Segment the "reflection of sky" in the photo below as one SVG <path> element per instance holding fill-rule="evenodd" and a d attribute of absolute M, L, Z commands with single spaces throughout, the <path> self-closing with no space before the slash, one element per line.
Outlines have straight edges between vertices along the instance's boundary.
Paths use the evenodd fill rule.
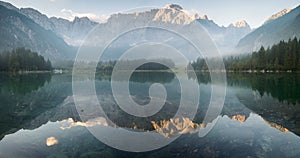
<path fill-rule="evenodd" d="M 36 153 L 43 153 L 47 155 L 53 152 L 54 149 L 57 153 L 68 150 L 65 148 L 72 148 L 76 144 L 80 144 L 80 146 L 87 145 L 93 146 L 95 139 L 91 139 L 92 137 L 83 126 L 96 126 L 105 122 L 105 119 L 101 118 L 94 118 L 96 119 L 85 122 L 75 122 L 74 120 L 70 119 L 54 122 L 50 122 L 34 130 L 20 130 L 15 133 L 6 135 L 0 142 L 0 157 L 14 157 L 23 156 L 34 157 Z M 243 122 L 241 122 L 233 117 L 233 119 L 226 116 L 220 116 L 218 121 L 212 132 L 213 138 L 210 134 L 203 138 L 199 138 L 199 143 L 201 139 L 213 139 L 213 141 L 224 140 L 230 143 L 233 139 L 236 144 L 247 142 L 252 142 L 254 146 L 270 145 L 275 149 L 284 145 L 280 152 L 286 156 L 295 156 L 295 154 L 300 154 L 300 151 L 295 149 L 300 146 L 300 138 L 294 134 L 289 132 L 283 132 L 279 129 L 273 128 L 274 124 L 266 123 L 263 118 L 256 114 L 251 113 L 249 117 Z M 168 125 L 180 128 L 185 124 L 190 127 L 195 127 L 199 126 L 186 119 L 184 123 L 179 120 L 167 121 L 162 121 L 164 126 Z M 82 138 L 92 141 L 87 144 L 81 144 Z M 183 133 L 195 133 L 196 130 L 192 131 L 193 128 L 189 128 L 188 131 L 183 131 Z M 174 144 L 177 145 L 182 145 L 179 143 L 184 143 L 189 140 L 183 140 Z M 268 140 L 267 144 L 263 144 L 267 142 L 261 142 L 256 140 Z M 103 127 L 103 128 L 107 128 L 105 123 Z M 48 144 L 44 143 L 49 140 Z M 68 127 L 63 129 L 60 127 Z M 197 140 L 193 140 L 192 141 L 197 142 Z"/>
<path fill-rule="evenodd" d="M 201 14 L 207 14 L 211 19 L 215 20 L 218 24 L 223 25 L 229 25 L 230 23 L 244 19 L 249 22 L 252 27 L 257 27 L 262 24 L 265 19 L 269 17 L 273 14 L 285 8 L 292 8 L 299 5 L 300 0 L 263 0 L 265 1 L 257 0 L 246 1 L 236 0 L 232 0 L 220 1 L 218 0 L 202 1 L 171 0 L 133 0 L 129 1 L 119 0 L 112 0 L 108 1 L 104 0 L 89 0 L 88 2 L 83 0 L 78 0 L 74 2 L 73 0 L 28 0 L 24 1 L 18 0 L 4 0 L 10 2 L 19 7 L 32 7 L 39 10 L 49 16 L 55 16 L 68 18 L 72 15 L 76 15 L 79 16 L 80 14 L 92 16 L 94 14 L 101 17 L 109 15 L 114 12 L 118 12 L 122 10 L 127 10 L 133 8 L 147 6 L 155 6 L 162 7 L 168 4 L 173 3 L 177 3 L 181 5 L 184 9 L 190 10 L 190 12 L 198 12 Z"/>
<path fill-rule="evenodd" d="M 225 144 L 227 147 L 226 152 L 230 149 L 235 151 L 238 150 L 240 145 L 248 144 L 247 145 L 249 152 L 255 147 L 270 150 L 273 154 L 277 152 L 283 154 L 283 157 L 299 155 L 300 138 L 283 127 L 274 123 L 269 122 L 258 115 L 253 113 L 248 117 L 241 113 L 237 113 L 241 115 L 227 116 L 219 116 L 219 119 L 216 125 L 211 132 L 205 138 L 197 138 L 197 128 L 189 128 L 191 127 L 198 126 L 193 122 L 187 119 L 185 124 L 192 125 L 183 133 L 196 133 L 191 135 L 189 134 L 183 136 L 194 136 L 195 139 L 182 139 L 173 144 L 170 144 L 170 147 L 179 146 L 191 143 L 190 147 L 197 148 L 201 145 L 197 143 L 212 142 L 212 143 L 207 144 L 217 148 Z M 73 119 L 69 119 L 57 122 L 50 122 L 38 128 L 31 130 L 20 130 L 12 134 L 7 134 L 0 142 L 0 157 L 40 157 L 42 156 L 33 154 L 40 153 L 50 154 L 53 152 L 74 152 L 74 148 L 80 152 L 85 152 L 86 150 L 81 148 L 92 148 L 89 150 L 97 150 L 91 147 L 98 142 L 84 127 L 90 127 L 96 125 L 101 125 L 105 126 L 106 121 L 102 118 L 97 118 L 84 122 L 74 121 Z M 252 93 L 252 89 L 244 87 L 234 86 L 227 89 L 228 91 L 227 96 L 230 100 L 225 103 L 229 106 L 239 106 L 244 107 L 235 97 L 235 93 L 244 94 Z M 166 124 L 170 124 L 169 129 L 173 126 L 178 127 L 178 125 L 171 122 L 160 120 L 164 122 L 162 127 L 167 127 Z M 174 82 L 166 83 L 167 87 L 173 87 L 172 91 L 176 90 Z M 108 83 L 107 81 L 97 83 L 103 89 Z M 56 139 L 50 139 L 48 143 L 52 142 L 53 146 L 47 146 L 46 139 L 53 137 Z M 210 84 L 205 84 L 201 83 L 202 88 L 209 89 Z M 234 109 L 234 107 L 230 107 L 229 110 L 243 111 L 239 109 Z M 201 92 L 201 96 L 206 96 L 209 94 L 203 94 L 206 92 Z M 164 130 L 164 132 L 171 132 L 171 130 Z M 139 87 L 143 87 L 141 83 L 139 83 Z M 274 98 L 270 98 L 267 100 L 274 100 Z M 161 125 L 159 120 L 157 124 Z M 64 111 L 60 110 L 63 115 Z M 120 118 L 127 122 L 124 118 Z M 90 143 L 82 143 L 85 141 Z M 140 127 L 133 127 L 139 129 Z M 245 95 L 248 97 L 251 95 Z M 66 100 L 72 100 L 71 98 Z M 142 92 L 138 90 L 137 92 Z"/>

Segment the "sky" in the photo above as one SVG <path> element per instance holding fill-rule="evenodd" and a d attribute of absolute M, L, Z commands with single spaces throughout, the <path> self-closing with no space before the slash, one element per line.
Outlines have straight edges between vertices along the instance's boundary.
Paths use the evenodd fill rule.
<path fill-rule="evenodd" d="M 208 18 L 214 20 L 219 26 L 228 26 L 229 24 L 237 21 L 246 20 L 252 28 L 257 28 L 270 16 L 286 8 L 294 8 L 300 5 L 300 0 L 3 0 L 21 8 L 30 7 L 38 10 L 49 17 L 55 16 L 56 17 L 60 17 L 71 20 L 76 16 L 81 17 L 86 16 L 95 21 L 103 21 L 110 15 L 114 13 L 121 12 L 137 8 L 150 7 L 161 8 L 168 4 L 179 4 L 186 10 L 192 13 L 199 13 L 199 15 L 208 15 Z"/>

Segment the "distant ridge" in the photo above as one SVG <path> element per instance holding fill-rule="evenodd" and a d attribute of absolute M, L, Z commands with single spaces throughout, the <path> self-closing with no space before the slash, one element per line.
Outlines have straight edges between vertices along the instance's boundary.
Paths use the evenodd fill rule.
<path fill-rule="evenodd" d="M 16 48 L 23 47 L 30 49 L 35 52 L 37 52 L 47 58 L 53 61 L 59 59 L 63 60 L 66 59 L 72 59 L 74 56 L 74 49 L 66 44 L 63 39 L 60 38 L 50 31 L 46 30 L 42 27 L 29 18 L 20 13 L 13 7 L 6 4 L 4 7 L 0 2 L 0 32 L 1 36 L 0 45 L 0 52 L 5 51 L 9 51 Z M 10 9 L 6 8 L 5 6 L 9 6 Z"/>
<path fill-rule="evenodd" d="M 266 48 L 280 42 L 282 40 L 283 40 L 287 41 L 290 37 L 292 39 L 295 37 L 300 38 L 300 6 L 298 6 L 298 7 L 281 16 L 279 16 L 261 26 L 250 33 L 240 40 L 237 46 L 237 51 L 240 53 L 248 53 L 253 51 L 257 51 L 262 45 Z"/>

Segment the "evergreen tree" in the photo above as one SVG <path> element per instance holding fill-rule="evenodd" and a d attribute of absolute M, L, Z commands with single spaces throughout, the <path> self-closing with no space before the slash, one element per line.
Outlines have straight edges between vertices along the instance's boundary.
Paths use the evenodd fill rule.
<path fill-rule="evenodd" d="M 264 49 L 266 48 L 262 47 L 256 52 L 254 52 L 249 56 L 231 57 L 224 59 L 225 66 L 227 70 L 283 70 L 287 70 L 300 71 L 300 41 L 296 37 L 292 40 L 290 39 L 286 42 L 281 40 L 278 44 L 274 45 L 270 48 Z M 206 66 L 205 60 L 200 58 L 193 62 L 191 64 L 195 70 L 199 69 L 203 70 Z"/>
<path fill-rule="evenodd" d="M 0 53 L 0 70 L 3 71 L 9 71 L 13 72 L 20 71 L 25 71 L 44 70 L 51 70 L 52 68 L 51 62 L 49 60 L 45 61 L 45 59 L 40 55 L 39 55 L 36 53 L 24 48 L 19 48 L 9 52 L 4 52 Z"/>

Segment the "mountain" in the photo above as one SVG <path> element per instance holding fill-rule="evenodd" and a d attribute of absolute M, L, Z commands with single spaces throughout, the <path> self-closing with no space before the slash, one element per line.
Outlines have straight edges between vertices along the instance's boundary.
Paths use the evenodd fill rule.
<path fill-rule="evenodd" d="M 213 20 L 209 19 L 207 15 L 201 16 L 197 14 L 191 17 L 186 14 L 184 9 L 179 4 L 170 4 L 162 8 L 153 9 L 141 12 L 129 13 L 120 13 L 111 15 L 107 21 L 107 22 L 99 24 L 96 22 L 90 20 L 86 17 L 79 18 L 75 17 L 73 21 L 66 20 L 61 18 L 51 17 L 50 18 L 36 10 L 31 8 L 23 8 L 19 9 L 8 3 L 0 1 L 0 4 L 20 15 L 24 15 L 27 19 L 39 25 L 39 27 L 59 40 L 63 39 L 65 42 L 58 42 L 68 48 L 67 44 L 73 46 L 80 46 L 88 33 L 96 26 L 98 26 L 99 38 L 96 40 L 103 41 L 116 36 L 124 30 L 139 25 L 166 26 L 175 30 L 179 30 L 188 29 L 191 24 L 196 21 L 201 24 L 208 32 L 211 36 L 212 39 L 216 44 L 222 54 L 231 53 L 237 44 L 239 40 L 251 31 L 251 29 L 245 20 L 232 24 L 227 27 L 217 25 Z M 125 39 L 122 43 L 128 43 L 135 44 L 138 42 L 133 39 Z M 164 39 L 165 34 L 152 34 L 153 38 L 160 38 Z M 39 44 L 40 47 L 45 45 Z M 41 39 L 38 41 L 46 41 Z M 24 45 L 28 45 L 25 41 Z M 33 49 L 40 51 L 39 49 Z"/>
<path fill-rule="evenodd" d="M 278 18 L 290 12 L 292 9 L 288 8 L 284 9 L 281 11 L 275 14 L 274 14 L 265 21 L 264 24 L 265 24 Z"/>
<path fill-rule="evenodd" d="M 200 23 L 209 33 L 216 44 L 223 55 L 231 53 L 241 38 L 242 38 L 250 32 L 251 32 L 251 29 L 248 23 L 244 20 L 234 23 L 231 24 L 227 27 L 217 25 L 214 21 L 209 19 L 207 15 L 205 15 L 201 17 L 197 14 L 192 17 L 196 20 L 196 21 Z"/>
<path fill-rule="evenodd" d="M 240 21 L 239 21 L 235 23 L 230 24 L 229 27 L 242 28 L 250 28 L 249 24 L 244 20 Z"/>
<path fill-rule="evenodd" d="M 69 44 L 75 46 L 79 46 L 85 37 L 89 32 L 91 30 L 99 23 L 90 20 L 86 17 L 78 18 L 80 17 L 75 17 L 73 21 L 70 21 L 65 19 L 53 17 L 49 18 L 45 15 L 34 9 L 30 8 L 22 8 L 21 7 L 20 12 L 31 19 L 38 24 L 47 30 L 50 30 L 55 33 L 62 38 Z"/>
<path fill-rule="evenodd" d="M 248 23 L 244 20 L 243 20 L 241 21 L 240 21 L 230 24 L 226 29 L 222 43 L 225 47 L 227 44 L 229 51 L 228 49 L 228 53 L 232 53 L 234 50 L 234 49 L 238 43 L 240 39 L 241 39 L 249 33 L 251 32 L 251 29 Z"/>
<path fill-rule="evenodd" d="M 243 20 L 240 26 L 234 25 L 226 27 L 217 25 L 214 21 L 209 19 L 207 15 L 202 16 L 202 17 L 197 14 L 191 17 L 186 14 L 182 8 L 182 7 L 176 4 L 171 4 L 162 8 L 156 9 L 152 9 L 147 11 L 132 13 L 120 13 L 111 15 L 108 19 L 106 23 L 100 24 L 97 30 L 99 35 L 102 35 L 96 40 L 98 41 L 105 40 L 105 38 L 109 39 L 109 37 L 117 36 L 119 32 L 120 33 L 130 28 L 134 28 L 136 26 L 165 26 L 168 28 L 175 30 L 180 30 L 189 29 L 189 27 L 193 22 L 197 22 L 203 26 L 208 32 L 213 40 L 219 48 L 222 54 L 230 53 L 237 44 L 239 40 L 252 30 L 251 29 L 248 24 Z M 158 38 L 165 39 L 166 34 L 152 34 Z M 136 43 L 135 39 L 124 39 L 124 43 Z M 95 39 L 90 42 L 96 41 Z"/>
<path fill-rule="evenodd" d="M 20 47 L 24 47 L 36 52 L 51 60 L 62 59 L 69 59 L 73 58 L 74 54 L 72 54 L 74 50 L 64 42 L 64 40 L 55 35 L 52 31 L 45 30 L 44 28 L 37 24 L 29 18 L 18 12 L 18 9 L 7 3 L 2 2 L 0 5 L 0 32 L 1 36 L 0 47 L 0 51 L 8 51 Z"/>
<path fill-rule="evenodd" d="M 271 17 L 273 17 L 271 21 L 270 20 L 260 27 L 250 33 L 240 40 L 237 46 L 237 51 L 240 53 L 247 53 L 258 50 L 261 46 L 268 47 L 280 42 L 282 40 L 288 40 L 289 38 L 300 37 L 300 6 L 296 7 L 296 8 L 285 14 L 282 13 L 287 12 L 287 11 L 280 12 L 274 16 Z"/>
<path fill-rule="evenodd" d="M 178 27 L 178 26 L 183 27 L 190 24 L 195 21 L 197 21 L 210 33 L 212 38 L 216 43 L 222 53 L 225 54 L 231 52 L 241 38 L 251 31 L 251 29 L 248 24 L 244 21 L 240 22 L 240 26 L 233 24 L 227 27 L 220 26 L 216 24 L 213 20 L 208 19 L 207 15 L 202 16 L 202 17 L 197 14 L 191 17 L 187 16 L 180 5 L 176 4 L 170 4 L 162 8 L 158 9 L 154 9 L 147 11 L 127 14 L 123 13 L 114 14 L 110 16 L 106 23 L 100 24 L 92 21 L 85 17 L 81 18 L 75 17 L 74 21 L 69 21 L 65 19 L 53 17 L 49 18 L 45 15 L 41 13 L 36 10 L 29 8 L 22 8 L 21 13 L 25 15 L 43 27 L 47 30 L 51 30 L 59 36 L 63 38 L 68 44 L 75 46 L 79 46 L 87 35 L 97 24 L 101 30 L 102 37 L 109 37 L 114 34 L 113 28 L 117 30 L 114 32 L 121 32 L 120 29 L 126 30 L 126 28 L 131 27 L 138 23 L 151 24 L 159 26 L 162 25 L 167 25 L 171 28 Z"/>
<path fill-rule="evenodd" d="M 11 4 L 6 2 L 0 1 L 0 5 L 1 5 L 7 8 L 8 9 L 13 10 L 18 12 L 19 10 L 19 9 Z"/>

